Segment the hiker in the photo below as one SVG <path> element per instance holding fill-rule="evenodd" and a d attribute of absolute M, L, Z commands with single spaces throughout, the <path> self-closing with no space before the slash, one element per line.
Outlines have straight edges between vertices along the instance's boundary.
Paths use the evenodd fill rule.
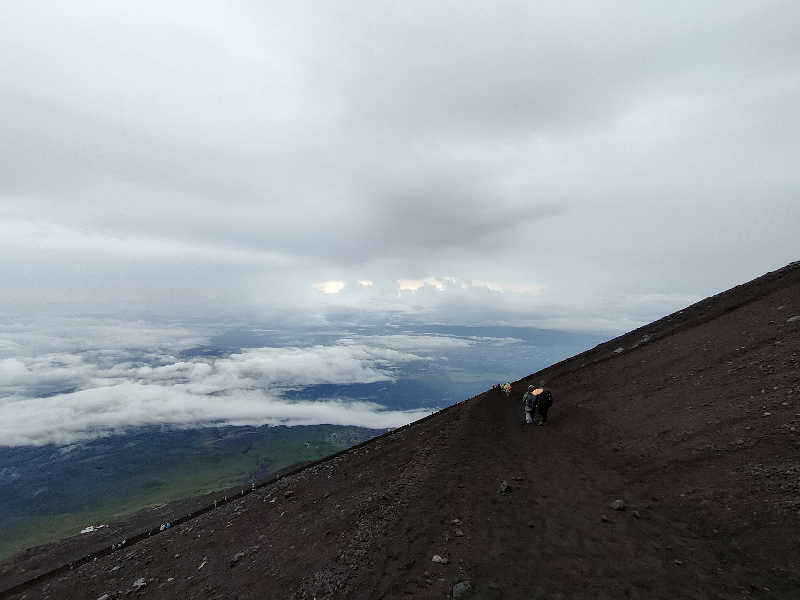
<path fill-rule="evenodd" d="M 543 427 L 547 422 L 547 416 L 549 408 L 553 405 L 553 396 L 551 391 L 546 388 L 539 388 L 533 391 L 535 398 L 535 403 L 536 413 L 538 414 L 539 418 L 536 424 Z"/>
<path fill-rule="evenodd" d="M 534 394 L 534 385 L 529 385 L 528 389 L 525 393 L 523 397 L 523 403 L 525 414 L 525 424 L 529 424 L 533 423 L 534 410 L 536 401 L 536 397 Z"/>
<path fill-rule="evenodd" d="M 506 397 L 510 397 L 511 393 L 511 385 L 509 382 L 505 382 L 502 387 Z"/>

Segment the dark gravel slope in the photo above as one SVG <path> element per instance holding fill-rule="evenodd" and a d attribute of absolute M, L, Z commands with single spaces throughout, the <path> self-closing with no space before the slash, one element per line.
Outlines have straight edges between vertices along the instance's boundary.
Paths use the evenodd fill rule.
<path fill-rule="evenodd" d="M 524 598 L 575 599 L 662 598 L 667 599 L 800 598 L 800 319 L 790 320 L 800 314 L 800 265 L 795 263 L 515 383 L 512 400 L 490 391 L 419 423 L 289 477 L 134 546 L 9 596 L 15 598 L 235 598 Z M 546 381 L 556 400 L 548 427 L 524 426 L 520 397 L 528 383 Z M 625 501 L 625 511 L 609 508 L 616 498 Z M 511 487 L 501 494 L 501 480 Z M 432 562 L 435 554 L 447 563 Z"/>

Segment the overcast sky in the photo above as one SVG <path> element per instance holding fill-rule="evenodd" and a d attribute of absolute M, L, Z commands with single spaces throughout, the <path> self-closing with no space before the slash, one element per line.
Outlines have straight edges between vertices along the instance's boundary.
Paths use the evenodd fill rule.
<path fill-rule="evenodd" d="M 506 2 L 327 1 L 258 2 L 39 2 L 5 2 L 0 19 L 0 310 L 7 313 L 145 310 L 163 314 L 185 311 L 214 317 L 239 310 L 265 315 L 288 309 L 317 317 L 339 310 L 399 311 L 462 322 L 505 322 L 612 331 L 626 329 L 798 259 L 800 231 L 800 44 L 796 43 L 800 6 L 797 2 Z"/>

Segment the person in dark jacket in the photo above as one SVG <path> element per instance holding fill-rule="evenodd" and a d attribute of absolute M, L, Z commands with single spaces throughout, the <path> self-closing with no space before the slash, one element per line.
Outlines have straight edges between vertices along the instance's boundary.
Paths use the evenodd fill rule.
<path fill-rule="evenodd" d="M 548 412 L 553 403 L 553 396 L 551 391 L 546 388 L 538 388 L 532 392 L 536 398 L 535 402 L 536 412 L 539 418 L 536 420 L 536 424 L 541 426 L 547 423 Z"/>
<path fill-rule="evenodd" d="M 534 386 L 530 385 L 525 393 L 523 397 L 523 405 L 525 413 L 525 423 L 529 424 L 533 423 L 534 412 L 536 404 L 536 399 Z"/>

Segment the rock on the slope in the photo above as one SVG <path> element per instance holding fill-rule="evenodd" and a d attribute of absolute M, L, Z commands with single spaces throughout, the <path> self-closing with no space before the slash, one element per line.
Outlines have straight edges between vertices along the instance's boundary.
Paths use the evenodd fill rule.
<path fill-rule="evenodd" d="M 619 354 L 623 352 L 624 352 L 624 347 L 619 347 L 614 350 L 615 355 L 616 354 Z"/>
<path fill-rule="evenodd" d="M 110 595 L 107 593 L 106 593 L 101 596 L 96 599 L 98 600 L 110 600 Z"/>
<path fill-rule="evenodd" d="M 137 578 L 131 586 L 138 590 L 147 585 L 147 583 L 144 578 Z"/>
<path fill-rule="evenodd" d="M 456 528 L 454 532 L 454 535 L 457 537 L 463 537 L 464 535 L 464 533 L 462 529 L 458 528 Z"/>
<path fill-rule="evenodd" d="M 230 562 L 230 566 L 232 567 L 236 565 L 239 561 L 245 557 L 245 553 L 243 552 L 237 552 L 232 558 Z"/>
<path fill-rule="evenodd" d="M 796 315 L 791 317 L 790 316 L 787 320 L 787 323 L 795 322 L 800 321 L 800 315 Z"/>
<path fill-rule="evenodd" d="M 452 596 L 453 600 L 467 597 L 472 590 L 471 582 L 467 580 L 461 581 L 453 585 L 452 592 Z"/>
<path fill-rule="evenodd" d="M 625 502 L 621 499 L 616 499 L 610 504 L 610 508 L 611 508 L 616 511 L 621 511 L 625 510 L 626 506 Z"/>
<path fill-rule="evenodd" d="M 432 557 L 432 562 L 442 564 L 447 564 L 449 563 L 449 559 L 445 557 L 443 557 L 437 554 Z"/>
<path fill-rule="evenodd" d="M 499 493 L 503 494 L 507 494 L 511 492 L 512 490 L 511 486 L 510 486 L 506 480 L 502 480 L 500 483 L 499 488 Z"/>

